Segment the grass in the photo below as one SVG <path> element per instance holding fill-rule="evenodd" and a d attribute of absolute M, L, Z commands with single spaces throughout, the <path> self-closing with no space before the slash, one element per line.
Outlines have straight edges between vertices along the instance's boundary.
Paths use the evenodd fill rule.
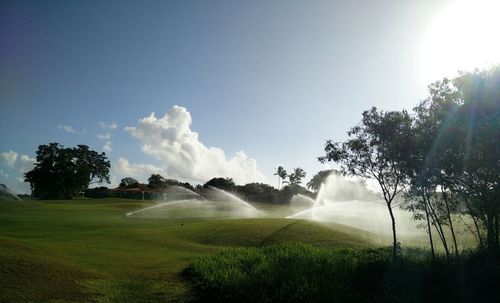
<path fill-rule="evenodd" d="M 469 253 L 449 262 L 441 256 L 433 262 L 425 251 L 415 249 L 407 250 L 397 261 L 392 261 L 390 249 L 318 248 L 303 244 L 273 244 L 265 247 L 233 248 L 222 251 L 215 255 L 201 258 L 196 261 L 185 270 L 186 278 L 190 280 L 198 292 L 197 298 L 202 302 L 438 302 L 493 302 L 497 297 L 497 288 L 500 281 L 500 258 L 487 258 L 480 253 Z"/>
<path fill-rule="evenodd" d="M 366 248 L 372 246 L 369 233 L 337 224 L 318 224 L 306 221 L 274 218 L 229 220 L 215 219 L 133 219 L 125 217 L 125 213 L 146 206 L 148 202 L 114 199 L 49 201 L 10 202 L 2 201 L 0 205 L 0 302 L 182 302 L 194 299 L 191 285 L 180 273 L 192 263 L 201 258 L 214 255 L 226 249 L 259 247 L 282 242 L 294 243 L 298 242 L 325 248 Z"/>

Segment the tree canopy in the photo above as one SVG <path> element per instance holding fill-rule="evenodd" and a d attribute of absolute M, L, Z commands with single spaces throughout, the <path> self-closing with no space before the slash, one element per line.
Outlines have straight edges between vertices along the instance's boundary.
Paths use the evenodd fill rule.
<path fill-rule="evenodd" d="M 40 145 L 36 153 L 36 162 L 33 169 L 25 174 L 25 181 L 30 183 L 33 196 L 42 199 L 70 199 L 76 195 L 85 191 L 91 183 L 100 183 L 105 182 L 109 183 L 109 177 L 110 163 L 107 159 L 105 153 L 98 153 L 90 149 L 85 145 L 79 145 L 74 148 L 65 148 L 61 145 L 57 143 L 51 143 L 47 145 Z"/>
<path fill-rule="evenodd" d="M 334 161 L 341 164 L 344 173 L 354 175 L 366 179 L 373 179 L 378 182 L 391 218 L 393 238 L 393 256 L 396 257 L 398 244 L 396 230 L 396 224 L 393 212 L 393 201 L 397 194 L 403 190 L 405 183 L 405 162 L 410 152 L 408 144 L 411 132 L 411 118 L 406 111 L 399 112 L 395 111 L 383 112 L 372 106 L 370 110 L 363 112 L 361 123 L 351 129 L 348 133 L 349 139 L 342 143 L 335 142 L 328 140 L 325 146 L 325 156 L 319 157 L 320 162 Z"/>

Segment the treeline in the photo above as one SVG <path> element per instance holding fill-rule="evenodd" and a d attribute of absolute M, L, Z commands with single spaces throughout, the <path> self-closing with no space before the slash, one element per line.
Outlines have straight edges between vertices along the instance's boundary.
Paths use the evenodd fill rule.
<path fill-rule="evenodd" d="M 341 165 L 343 173 L 377 181 L 391 217 L 393 236 L 393 258 L 398 254 L 397 227 L 393 212 L 396 206 L 395 197 L 404 192 L 406 199 L 403 207 L 413 212 L 416 219 L 425 221 L 433 256 L 434 252 L 433 234 L 437 235 L 447 255 L 459 253 L 454 225 L 455 219 L 461 218 L 475 236 L 481 248 L 499 249 L 500 211 L 500 66 L 495 66 L 487 70 L 464 73 L 452 80 L 444 79 L 429 86 L 429 97 L 420 103 L 411 111 L 382 111 L 374 107 L 363 113 L 361 122 L 348 131 L 348 138 L 345 142 L 326 141 L 324 156 L 319 157 L 320 162 L 334 161 Z M 445 232 L 445 226 L 449 228 L 451 237 Z"/>
<path fill-rule="evenodd" d="M 147 188 L 160 191 L 165 190 L 175 186 L 183 187 L 203 196 L 206 191 L 211 187 L 215 187 L 235 194 L 245 200 L 250 202 L 278 204 L 288 204 L 292 196 L 296 194 L 302 194 L 314 198 L 316 194 L 296 183 L 286 185 L 279 190 L 270 185 L 263 183 L 250 183 L 242 185 L 236 185 L 232 178 L 220 178 L 222 177 L 213 178 L 202 185 L 198 185 L 194 186 L 189 183 L 180 181 L 173 179 L 168 179 L 158 174 L 152 174 L 148 179 Z M 92 198 L 111 198 L 117 196 L 113 190 L 106 187 L 97 187 L 85 190 L 85 197 Z M 126 177 L 121 180 L 119 187 L 121 189 L 127 189 L 145 186 L 132 177 Z M 129 193 L 119 195 L 117 197 L 136 199 L 158 199 L 157 195 L 146 194 L 145 196 Z"/>

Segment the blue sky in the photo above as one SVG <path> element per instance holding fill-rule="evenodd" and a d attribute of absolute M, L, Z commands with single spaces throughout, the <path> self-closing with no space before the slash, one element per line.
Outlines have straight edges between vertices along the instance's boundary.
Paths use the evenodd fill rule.
<path fill-rule="evenodd" d="M 108 141 L 113 149 L 107 153 L 113 168 L 114 183 L 129 172 L 142 181 L 150 171 L 160 171 L 166 176 L 200 183 L 207 173 L 235 174 L 238 181 L 267 181 L 275 185 L 274 168 L 281 164 L 290 171 L 295 167 L 305 168 L 308 179 L 322 167 L 315 158 L 322 155 L 324 140 L 345 140 L 347 129 L 359 121 L 362 111 L 374 106 L 387 110 L 411 108 L 426 96 L 426 86 L 432 79 L 422 67 L 422 48 L 430 25 L 451 1 L 2 1 L 0 12 L 0 148 L 2 155 L 0 181 L 19 191 L 28 188 L 17 180 L 30 160 L 20 156 L 34 157 L 38 144 L 58 142 L 66 146 L 86 144 L 100 152 Z M 173 164 L 181 155 L 175 155 L 175 140 L 189 143 L 189 152 L 204 154 L 195 168 L 185 161 Z M 168 136 L 182 136 L 165 140 L 155 127 L 178 127 L 176 117 L 191 125 Z M 219 171 L 202 163 L 210 160 L 213 153 L 223 169 Z M 154 111 L 156 120 L 142 123 L 138 120 L 149 116 Z M 114 169 L 120 159 L 120 171 Z M 238 169 L 252 171 L 240 173 Z"/>

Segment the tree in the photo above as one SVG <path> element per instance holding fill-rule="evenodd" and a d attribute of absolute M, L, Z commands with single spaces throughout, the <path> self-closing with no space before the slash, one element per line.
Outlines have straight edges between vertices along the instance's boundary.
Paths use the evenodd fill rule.
<path fill-rule="evenodd" d="M 413 212 L 415 219 L 426 220 L 431 250 L 434 256 L 434 247 L 431 226 L 434 226 L 448 257 L 450 249 L 449 249 L 443 225 L 449 225 L 453 241 L 455 252 L 458 256 L 458 248 L 451 216 L 451 212 L 456 205 L 456 201 L 449 192 L 451 185 L 449 175 L 455 174 L 460 162 L 454 149 L 460 139 L 456 135 L 452 114 L 460 107 L 460 95 L 449 80 L 445 79 L 434 83 L 429 86 L 429 97 L 414 108 L 415 116 L 413 120 L 413 129 L 411 139 L 411 151 L 406 161 L 407 176 L 410 198 L 405 208 Z"/>
<path fill-rule="evenodd" d="M 36 162 L 33 169 L 25 174 L 25 181 L 30 183 L 32 191 L 34 197 L 42 199 L 70 199 L 76 195 L 85 191 L 91 183 L 100 183 L 105 182 L 109 183 L 109 174 L 110 164 L 104 152 L 100 154 L 91 150 L 85 145 L 79 145 L 75 148 L 65 148 L 61 145 L 57 143 L 51 143 L 48 145 L 40 145 L 36 153 Z"/>
<path fill-rule="evenodd" d="M 270 185 L 262 183 L 249 183 L 242 186 L 237 186 L 237 192 L 243 195 L 243 196 L 246 201 L 266 203 L 275 203 L 277 198 L 278 190 Z"/>
<path fill-rule="evenodd" d="M 148 186 L 152 188 L 159 188 L 163 187 L 163 184 L 165 180 L 160 174 L 152 174 L 148 179 Z"/>
<path fill-rule="evenodd" d="M 324 171 L 320 171 L 313 176 L 310 181 L 306 184 L 308 188 L 316 192 L 317 191 L 319 190 L 321 186 L 326 180 L 331 173 L 339 173 L 333 170 L 322 170 Z"/>
<path fill-rule="evenodd" d="M 212 187 L 216 187 L 216 188 L 228 191 L 233 191 L 235 187 L 235 184 L 232 178 L 212 178 L 212 179 L 205 183 L 203 187 L 206 188 Z"/>
<path fill-rule="evenodd" d="M 131 185 L 135 183 L 137 183 L 139 182 L 135 179 L 131 177 L 124 177 L 126 178 L 122 178 L 120 182 L 119 187 L 125 187 Z"/>
<path fill-rule="evenodd" d="M 486 239 L 487 247 L 493 250 L 500 248 L 500 130 L 500 64 L 489 69 L 460 75 L 453 83 L 460 95 L 463 104 L 456 113 L 455 118 L 457 137 L 462 139 L 455 147 L 454 153 L 461 157 L 462 165 L 460 170 L 455 169 L 449 174 L 449 178 L 456 191 L 463 194 L 466 201 L 470 207 L 470 214 L 475 216 L 486 226 Z"/>
<path fill-rule="evenodd" d="M 357 176 L 365 179 L 375 179 L 379 185 L 391 219 L 393 242 L 393 258 L 396 258 L 398 245 L 396 230 L 396 224 L 393 212 L 393 199 L 404 189 L 405 173 L 405 161 L 410 151 L 408 144 L 411 132 L 411 119 L 406 111 L 393 111 L 387 112 L 379 111 L 374 107 L 364 112 L 361 123 L 351 129 L 348 133 L 349 139 L 343 143 L 335 142 L 328 140 L 325 146 L 326 155 L 318 158 L 320 162 L 334 161 L 341 164 L 343 173 Z"/>
<path fill-rule="evenodd" d="M 301 168 L 299 167 L 294 169 L 293 173 L 288 176 L 289 178 L 289 179 L 288 183 L 292 186 L 296 186 L 301 184 L 302 180 L 306 175 L 306 172 Z"/>
<path fill-rule="evenodd" d="M 278 176 L 278 189 L 280 189 L 280 185 L 282 184 L 282 180 L 283 180 L 287 177 L 287 173 L 285 169 L 281 166 L 278 166 L 278 167 L 275 173 L 273 174 Z"/>

